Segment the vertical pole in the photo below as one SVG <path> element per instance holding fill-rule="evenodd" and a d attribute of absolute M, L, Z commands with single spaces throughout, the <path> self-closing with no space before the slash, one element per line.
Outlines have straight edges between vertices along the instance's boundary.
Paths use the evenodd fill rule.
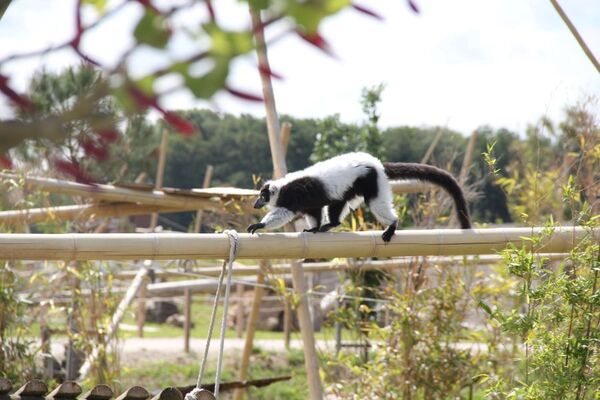
<path fill-rule="evenodd" d="M 191 293 L 190 289 L 185 289 L 184 292 L 184 352 L 189 354 L 190 348 L 191 326 L 191 301 L 192 303 Z"/>
<path fill-rule="evenodd" d="M 236 335 L 239 339 L 243 336 L 244 324 L 244 288 L 243 284 L 239 283 L 236 286 L 237 307 L 236 312 Z"/>
<path fill-rule="evenodd" d="M 203 188 L 208 188 L 210 187 L 214 169 L 212 165 L 208 165 L 206 169 L 205 176 L 204 174 Z M 199 209 L 196 214 L 195 222 L 194 227 L 194 233 L 198 233 L 200 232 L 203 214 L 203 210 Z"/>
<path fill-rule="evenodd" d="M 146 308 L 146 303 L 145 299 L 147 294 L 147 286 L 148 280 L 144 277 L 139 289 L 139 293 L 137 301 L 137 317 L 136 315 L 137 331 L 138 337 L 143 338 L 144 336 L 144 331 Z"/>
<path fill-rule="evenodd" d="M 287 151 L 289 143 L 292 125 L 290 122 L 283 122 L 281 126 L 281 140 L 283 148 L 284 156 L 284 158 L 287 154 Z"/>
<path fill-rule="evenodd" d="M 284 297 L 284 307 L 283 326 L 284 336 L 285 350 L 289 350 L 290 346 L 291 332 L 291 308 L 290 304 L 289 297 L 286 292 L 286 294 Z"/>
<path fill-rule="evenodd" d="M 155 189 L 160 189 L 163 185 L 164 172 L 165 168 L 166 160 L 166 156 L 168 144 L 168 131 L 165 129 L 162 134 L 161 142 L 159 150 L 159 159 L 157 168 L 157 172 L 155 185 Z M 156 227 L 158 220 L 158 213 L 153 213 L 151 216 L 150 231 L 154 231 Z"/>
<path fill-rule="evenodd" d="M 250 10 L 258 60 L 260 67 L 260 75 L 264 97 L 270 146 L 274 169 L 274 177 L 279 178 L 285 175 L 287 171 L 285 160 L 284 147 L 280 137 L 281 133 L 270 76 L 266 71 L 270 70 L 264 33 L 264 28 L 259 11 L 250 6 Z M 301 264 L 293 261 L 291 265 L 293 284 L 299 299 L 297 310 L 298 317 L 305 355 L 305 363 L 311 400 L 320 400 L 324 397 L 319 373 L 318 361 L 315 346 L 314 331 L 310 320 L 304 275 Z"/>
<path fill-rule="evenodd" d="M 437 133 L 434 139 L 428 148 L 426 152 L 421 161 L 424 164 L 428 162 L 433 152 L 442 136 L 444 132 L 444 128 L 438 127 Z"/>
<path fill-rule="evenodd" d="M 192 295 L 190 289 L 185 289 L 184 292 L 184 352 L 189 353 L 190 349 L 191 325 L 191 315 Z M 212 165 L 208 165 L 204 177 L 203 188 L 207 188 L 210 187 L 214 169 Z M 201 228 L 203 210 L 197 210 L 194 226 L 194 233 L 199 233 Z"/>
<path fill-rule="evenodd" d="M 247 379 L 248 375 L 249 361 L 252 350 L 257 321 L 258 321 L 261 302 L 264 293 L 264 289 L 262 286 L 264 282 L 264 275 L 262 272 L 257 275 L 257 284 L 254 289 L 254 294 L 252 306 L 248 318 L 245 343 L 240 364 L 239 380 L 244 381 Z M 245 392 L 244 389 L 236 389 L 234 395 L 234 400 L 242 400 Z M 261 259 L 260 264 L 261 270 L 264 271 L 267 267 L 267 261 Z"/>
<path fill-rule="evenodd" d="M 476 130 L 472 132 L 466 147 L 465 154 L 461 168 L 458 180 L 460 185 L 463 186 L 466 182 L 468 175 L 469 170 L 471 166 L 473 152 L 477 136 L 477 132 Z M 456 213 L 452 213 L 448 223 L 450 226 L 455 225 L 457 221 Z"/>

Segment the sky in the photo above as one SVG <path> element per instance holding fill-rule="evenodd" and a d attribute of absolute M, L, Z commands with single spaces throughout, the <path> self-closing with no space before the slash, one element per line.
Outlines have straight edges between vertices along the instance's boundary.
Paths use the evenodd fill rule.
<path fill-rule="evenodd" d="M 406 125 L 421 126 L 446 126 L 466 135 L 481 125 L 508 129 L 520 133 L 544 115 L 557 122 L 564 116 L 564 109 L 590 95 L 600 96 L 600 76 L 547 0 L 415 0 L 421 10 L 420 14 L 413 13 L 404 0 L 360 0 L 359 4 L 366 5 L 386 18 L 382 22 L 349 9 L 325 22 L 321 34 L 330 42 L 336 57 L 329 57 L 291 34 L 277 41 L 269 49 L 271 68 L 285 78 L 273 83 L 279 113 L 297 117 L 316 118 L 338 113 L 345 122 L 360 122 L 364 120 L 360 105 L 361 90 L 365 87 L 385 83 L 381 106 L 381 127 Z M 43 48 L 73 37 L 74 0 L 14 0 L 0 23 L 0 58 L 16 53 Z M 93 56 L 110 65 L 131 43 L 131 29 L 142 11 L 135 3 L 85 37 L 84 48 Z M 206 107 L 223 112 L 264 116 L 263 105 L 239 100 L 227 94 L 220 94 L 210 103 L 195 100 L 188 91 L 179 91 L 164 98 L 163 105 L 171 109 Z M 41 67 L 55 72 L 78 62 L 71 50 L 1 66 L 0 73 L 7 74 L 16 88 L 24 91 L 32 74 Z M 600 2 L 596 0 L 563 1 L 562 5 L 596 56 L 600 58 Z M 260 82 L 253 54 L 235 62 L 229 82 L 230 86 L 260 94 Z M 235 0 L 218 0 L 215 4 L 220 23 L 232 28 L 249 27 L 248 12 Z M 131 63 L 132 74 L 142 76 L 165 63 L 166 57 L 146 48 L 136 54 Z M 182 57 L 193 52 L 196 45 L 184 35 L 175 38 L 168 52 L 172 58 Z M 183 14 L 177 21 L 178 26 L 192 26 L 204 17 L 204 7 L 198 7 Z M 10 114 L 6 102 L 0 99 L 0 118 Z M 275 26 L 267 31 L 267 38 L 278 36 L 283 27 Z M 167 80 L 159 83 L 167 88 L 174 83 Z"/>

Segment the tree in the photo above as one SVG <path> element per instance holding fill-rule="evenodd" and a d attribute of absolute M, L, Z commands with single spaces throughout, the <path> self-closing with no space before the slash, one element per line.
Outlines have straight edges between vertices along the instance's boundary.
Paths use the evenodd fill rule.
<path fill-rule="evenodd" d="M 381 95 L 385 86 L 383 83 L 377 85 L 370 88 L 363 88 L 362 92 L 361 101 L 362 110 L 367 118 L 367 121 L 363 128 L 363 132 L 366 151 L 371 154 L 381 159 L 385 158 L 384 154 L 382 134 L 377 125 L 380 117 L 378 109 L 378 105 L 381 101 Z"/>

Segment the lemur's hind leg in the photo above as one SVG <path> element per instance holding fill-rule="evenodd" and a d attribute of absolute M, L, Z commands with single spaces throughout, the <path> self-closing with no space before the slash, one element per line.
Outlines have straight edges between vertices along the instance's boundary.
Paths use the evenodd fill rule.
<path fill-rule="evenodd" d="M 394 234 L 397 227 L 398 218 L 391 202 L 386 196 L 377 196 L 377 197 L 367 200 L 367 202 L 373 214 L 379 222 L 387 226 L 382 235 L 383 242 L 389 242 Z"/>
<path fill-rule="evenodd" d="M 304 232 L 310 232 L 314 233 L 318 232 L 321 227 L 322 211 L 321 207 L 316 209 L 305 211 L 305 218 L 308 224 L 309 228 L 304 230 Z"/>
<path fill-rule="evenodd" d="M 335 201 L 329 204 L 328 209 L 329 223 L 326 224 L 320 227 L 319 232 L 325 232 L 331 229 L 340 225 L 340 217 L 343 211 L 346 206 L 346 201 Z"/>

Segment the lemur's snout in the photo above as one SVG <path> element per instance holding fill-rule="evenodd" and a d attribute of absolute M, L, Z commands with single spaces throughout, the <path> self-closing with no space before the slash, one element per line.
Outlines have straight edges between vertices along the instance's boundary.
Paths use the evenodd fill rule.
<path fill-rule="evenodd" d="M 265 206 L 266 203 L 260 197 L 255 201 L 254 206 L 255 209 L 259 209 Z"/>

